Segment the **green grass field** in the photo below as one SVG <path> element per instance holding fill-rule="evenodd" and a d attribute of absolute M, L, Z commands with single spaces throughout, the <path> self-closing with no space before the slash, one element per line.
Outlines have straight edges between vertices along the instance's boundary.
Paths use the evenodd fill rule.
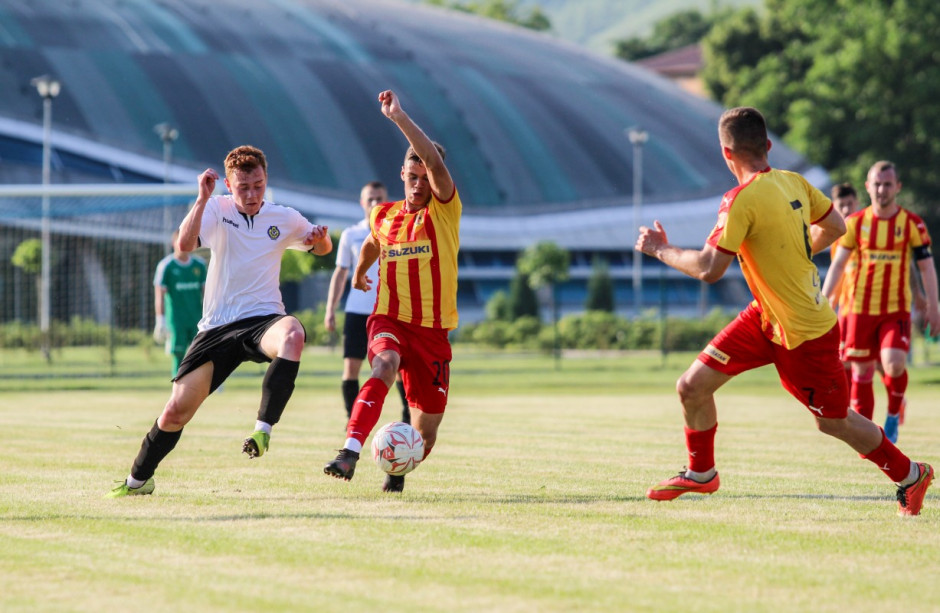
<path fill-rule="evenodd" d="M 338 355 L 314 351 L 306 357 L 293 399 L 264 458 L 249 461 L 240 453 L 241 441 L 254 425 L 262 367 L 248 364 L 200 409 L 174 452 L 160 465 L 155 495 L 107 501 L 101 497 L 127 473 L 142 438 L 161 409 L 169 390 L 162 362 L 126 367 L 136 377 L 31 379 L 6 377 L 0 383 L 0 426 L 6 434 L 0 461 L 0 611 L 684 611 L 940 611 L 940 487 L 932 488 L 920 518 L 897 518 L 893 487 L 882 474 L 843 445 L 816 432 L 810 415 L 779 387 L 772 369 L 743 375 L 720 392 L 717 455 L 723 488 L 714 495 L 654 504 L 643 497 L 648 486 L 678 470 L 685 462 L 681 416 L 673 384 L 693 355 L 567 355 L 558 370 L 548 357 L 475 353 L 458 347 L 453 365 L 450 403 L 433 456 L 410 476 L 402 496 L 381 493 L 382 473 L 366 458 L 349 484 L 324 476 L 321 468 L 344 438 Z M 907 423 L 901 430 L 901 447 L 918 459 L 940 464 L 939 372 L 918 366 L 913 371 Z M 401 408 L 393 394 L 381 423 L 393 420 Z M 884 394 L 879 388 L 877 418 L 883 416 Z"/>

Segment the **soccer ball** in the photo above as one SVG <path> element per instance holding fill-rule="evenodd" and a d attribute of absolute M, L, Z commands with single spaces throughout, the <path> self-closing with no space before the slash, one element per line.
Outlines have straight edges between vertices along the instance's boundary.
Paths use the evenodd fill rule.
<path fill-rule="evenodd" d="M 379 429 L 373 437 L 371 445 L 373 458 L 377 466 L 385 473 L 396 476 L 401 476 L 413 471 L 422 460 L 424 455 L 424 441 L 419 432 L 409 425 L 403 422 L 392 422 Z"/>

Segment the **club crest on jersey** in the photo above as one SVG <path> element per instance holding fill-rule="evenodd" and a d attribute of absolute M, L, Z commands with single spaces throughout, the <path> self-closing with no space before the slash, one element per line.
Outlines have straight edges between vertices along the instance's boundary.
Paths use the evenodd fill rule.
<path fill-rule="evenodd" d="M 425 240 L 415 242 L 392 245 L 385 248 L 383 253 L 383 257 L 390 260 L 425 259 L 432 257 L 430 241 Z"/>
<path fill-rule="evenodd" d="M 268 237 L 272 240 L 276 240 L 280 235 L 280 229 L 276 226 L 270 226 L 267 231 Z"/>

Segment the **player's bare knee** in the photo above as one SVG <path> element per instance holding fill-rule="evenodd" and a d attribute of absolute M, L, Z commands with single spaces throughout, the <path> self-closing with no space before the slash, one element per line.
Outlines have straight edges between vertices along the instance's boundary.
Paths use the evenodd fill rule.
<path fill-rule="evenodd" d="M 884 364 L 884 371 L 887 376 L 895 378 L 903 375 L 906 369 L 906 364 L 903 362 L 897 362 L 889 361 Z"/>
<path fill-rule="evenodd" d="M 305 336 L 304 331 L 301 325 L 298 323 L 289 328 L 284 334 L 281 344 L 282 353 L 286 354 L 299 355 L 303 350 L 305 342 Z"/>
<path fill-rule="evenodd" d="M 181 404 L 179 400 L 175 398 L 171 398 L 165 406 L 163 411 L 158 420 L 158 425 L 162 431 L 176 431 L 185 426 L 191 416 L 190 411 Z"/>
<path fill-rule="evenodd" d="M 372 377 L 381 379 L 384 382 L 390 387 L 393 385 L 397 375 L 398 370 L 396 365 L 387 360 L 376 358 L 372 364 Z"/>
<path fill-rule="evenodd" d="M 676 386 L 676 390 L 681 402 L 685 405 L 699 397 L 702 393 L 702 389 L 697 385 L 692 377 L 688 373 L 684 373 L 678 380 Z"/>

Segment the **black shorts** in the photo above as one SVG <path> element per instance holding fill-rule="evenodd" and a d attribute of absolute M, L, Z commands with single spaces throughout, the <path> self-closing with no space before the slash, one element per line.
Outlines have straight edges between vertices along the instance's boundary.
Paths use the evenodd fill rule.
<path fill-rule="evenodd" d="M 270 362 L 270 358 L 261 351 L 260 344 L 262 338 L 269 328 L 287 315 L 277 314 L 251 317 L 240 320 L 199 333 L 194 339 L 180 365 L 176 375 L 172 380 L 176 381 L 207 362 L 212 362 L 214 367 L 210 389 L 210 393 L 216 390 L 239 365 L 246 361 L 251 361 L 259 363 Z"/>
<path fill-rule="evenodd" d="M 367 322 L 370 315 L 346 312 L 345 317 L 344 328 L 343 332 L 344 336 L 343 357 L 364 360 L 367 354 Z"/>

